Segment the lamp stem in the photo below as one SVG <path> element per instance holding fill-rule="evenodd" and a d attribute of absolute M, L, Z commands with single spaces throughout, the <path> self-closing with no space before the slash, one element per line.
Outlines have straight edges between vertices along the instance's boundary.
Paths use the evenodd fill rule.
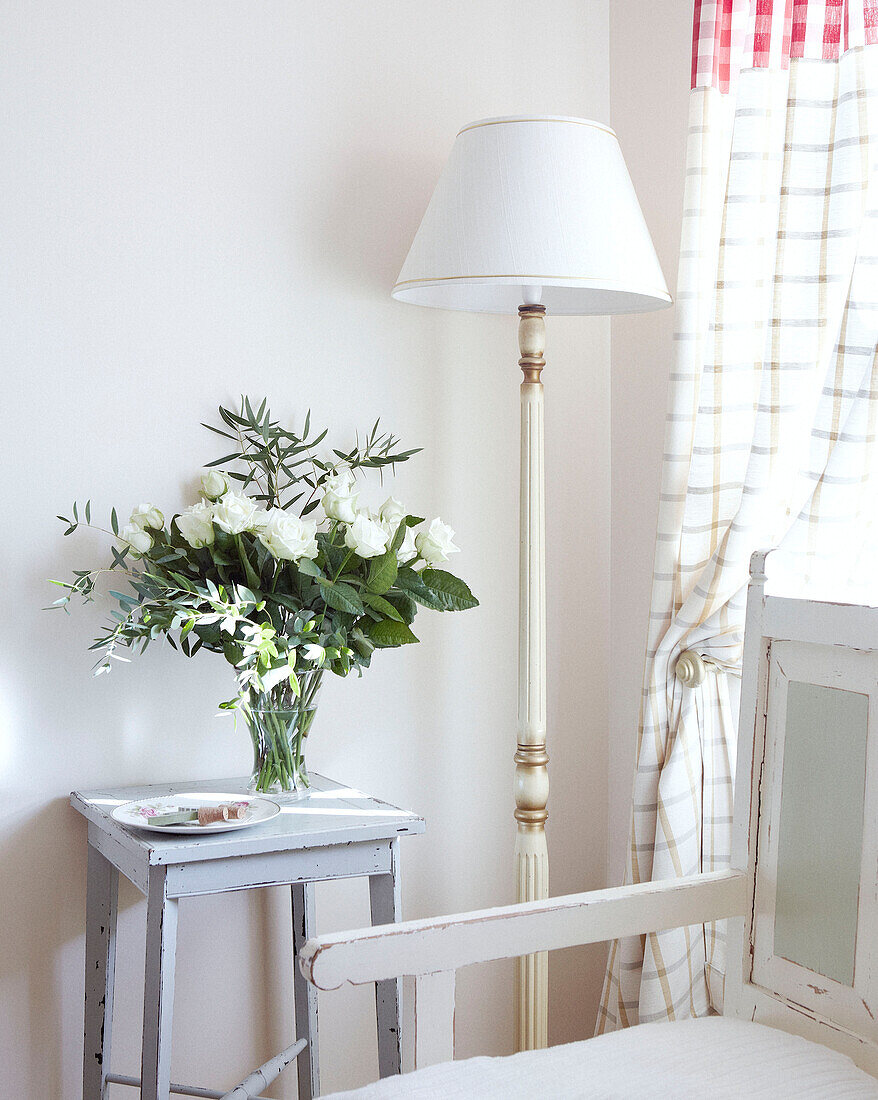
<path fill-rule="evenodd" d="M 519 723 L 514 786 L 517 826 L 515 856 L 519 902 L 548 898 L 548 855 L 545 831 L 549 785 L 546 746 L 546 635 L 544 425 L 543 387 L 540 377 L 544 364 L 546 306 L 534 303 L 519 306 L 520 366 L 524 376 L 521 387 L 520 564 L 519 673 Z M 516 966 L 516 1034 L 518 1050 L 545 1048 L 547 1041 L 548 952 L 539 952 L 519 959 Z"/>

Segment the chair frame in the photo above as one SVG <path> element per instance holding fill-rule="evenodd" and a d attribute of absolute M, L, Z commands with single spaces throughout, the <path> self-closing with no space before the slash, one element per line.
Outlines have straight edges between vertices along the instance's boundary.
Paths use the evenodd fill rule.
<path fill-rule="evenodd" d="M 814 973 L 791 963 L 802 979 L 792 988 L 766 988 L 754 981 L 753 960 L 758 944 L 760 866 L 758 856 L 760 822 L 781 789 L 762 791 L 772 641 L 783 640 L 872 651 L 878 668 L 878 609 L 766 596 L 765 562 L 769 551 L 758 551 L 752 556 L 745 639 L 732 856 L 729 870 L 570 895 L 551 899 L 317 937 L 307 942 L 299 958 L 303 975 L 321 991 L 412 975 L 415 981 L 415 1068 L 453 1059 L 455 970 L 466 965 L 730 918 L 729 942 L 724 1015 L 763 1022 L 843 1051 L 871 1075 L 878 1076 L 878 1028 L 843 1026 L 833 1014 L 838 1005 L 831 995 L 817 1005 L 803 1004 L 797 991 Z M 878 851 L 878 837 L 867 810 L 864 852 Z M 862 906 L 859 912 L 859 933 L 878 941 L 878 928 L 863 926 Z M 878 717 L 878 675 L 876 679 L 871 717 Z M 870 890 L 876 897 L 875 864 L 872 860 Z"/>

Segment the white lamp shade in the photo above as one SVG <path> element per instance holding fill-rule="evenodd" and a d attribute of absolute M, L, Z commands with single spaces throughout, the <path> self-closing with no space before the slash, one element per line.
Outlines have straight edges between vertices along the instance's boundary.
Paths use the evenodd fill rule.
<path fill-rule="evenodd" d="M 479 312 L 515 313 L 523 300 L 535 300 L 535 288 L 542 288 L 541 302 L 554 314 L 607 314 L 658 309 L 672 302 L 615 135 L 604 124 L 582 119 L 559 117 L 489 119 L 473 123 L 460 131 L 392 292 L 394 298 L 420 305 Z"/>

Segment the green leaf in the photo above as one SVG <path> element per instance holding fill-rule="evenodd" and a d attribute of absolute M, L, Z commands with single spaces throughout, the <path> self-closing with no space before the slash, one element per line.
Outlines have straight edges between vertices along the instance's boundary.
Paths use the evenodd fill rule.
<path fill-rule="evenodd" d="M 240 453 L 235 452 L 204 464 L 206 468 L 211 468 L 237 460 L 241 457 Z"/>
<path fill-rule="evenodd" d="M 86 524 L 90 523 L 91 513 L 90 504 L 90 500 L 87 500 L 85 507 L 85 514 Z"/>
<path fill-rule="evenodd" d="M 405 537 L 407 525 L 404 518 L 400 523 L 388 548 L 388 552 L 392 552 L 395 557 L 401 546 Z"/>
<path fill-rule="evenodd" d="M 427 568 L 422 571 L 420 575 L 423 582 L 441 601 L 444 605 L 444 609 L 450 611 L 458 611 L 473 608 L 479 606 L 479 601 L 463 581 L 447 571 L 431 568 Z"/>
<path fill-rule="evenodd" d="M 313 560 L 306 558 L 302 558 L 296 563 L 296 567 L 299 573 L 320 579 L 325 579 L 325 575 L 320 568 Z"/>
<path fill-rule="evenodd" d="M 267 601 L 275 603 L 293 612 L 298 612 L 301 607 L 301 601 L 289 596 L 275 592 L 268 595 Z"/>
<path fill-rule="evenodd" d="M 368 606 L 386 618 L 399 622 L 404 622 L 403 616 L 400 613 L 390 602 L 379 595 L 373 593 L 365 592 L 362 596 L 363 602 Z"/>
<path fill-rule="evenodd" d="M 406 593 L 398 590 L 394 590 L 385 594 L 384 599 L 395 607 L 399 612 L 404 622 L 410 625 L 413 621 L 417 613 L 417 606 L 413 599 Z"/>
<path fill-rule="evenodd" d="M 240 561 L 244 569 L 247 580 L 249 585 L 254 588 L 259 588 L 259 577 L 249 560 L 246 549 L 241 535 L 236 535 L 235 540 L 237 547 Z"/>
<path fill-rule="evenodd" d="M 405 525 L 411 528 L 415 527 L 424 522 L 424 517 L 419 517 L 410 515 L 405 517 Z"/>
<path fill-rule="evenodd" d="M 204 422 L 202 422 L 201 426 L 225 438 L 233 441 L 235 440 L 235 436 L 225 432 L 218 428 Z"/>
<path fill-rule="evenodd" d="M 112 590 L 108 593 L 115 598 L 121 603 L 127 605 L 136 605 L 140 602 L 130 594 L 125 594 Z"/>
<path fill-rule="evenodd" d="M 359 615 L 364 614 L 364 606 L 356 590 L 347 584 L 340 584 L 332 585 L 327 583 L 321 586 L 321 596 L 326 605 L 336 610 L 352 614 Z"/>
<path fill-rule="evenodd" d="M 118 534 L 119 530 L 117 514 L 115 508 L 113 508 L 111 514 L 111 526 L 114 534 Z"/>
<path fill-rule="evenodd" d="M 372 625 L 368 631 L 368 636 L 377 648 L 389 648 L 418 642 L 419 640 L 405 623 L 397 622 L 386 619 Z"/>
<path fill-rule="evenodd" d="M 391 547 L 380 556 L 373 559 L 370 566 L 367 582 L 367 587 L 371 592 L 382 594 L 388 591 L 393 585 L 397 576 L 398 563 L 395 550 Z"/>
<path fill-rule="evenodd" d="M 441 611 L 446 609 L 442 597 L 432 591 L 423 581 L 420 574 L 407 565 L 399 569 L 396 584 L 399 588 L 404 590 L 408 595 L 418 603 L 431 609 Z"/>
<path fill-rule="evenodd" d="M 351 643 L 362 659 L 363 658 L 368 659 L 376 647 L 374 643 L 365 635 L 361 629 L 357 627 L 352 630 L 351 635 Z"/>

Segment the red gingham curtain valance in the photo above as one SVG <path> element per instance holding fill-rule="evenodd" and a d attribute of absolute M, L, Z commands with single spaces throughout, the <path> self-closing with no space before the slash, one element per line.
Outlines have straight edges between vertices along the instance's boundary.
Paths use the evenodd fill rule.
<path fill-rule="evenodd" d="M 740 70 L 754 68 L 788 68 L 791 58 L 836 60 L 849 49 L 878 42 L 878 0 L 695 0 L 691 79 L 692 88 L 713 87 L 725 93 L 734 87 Z"/>

